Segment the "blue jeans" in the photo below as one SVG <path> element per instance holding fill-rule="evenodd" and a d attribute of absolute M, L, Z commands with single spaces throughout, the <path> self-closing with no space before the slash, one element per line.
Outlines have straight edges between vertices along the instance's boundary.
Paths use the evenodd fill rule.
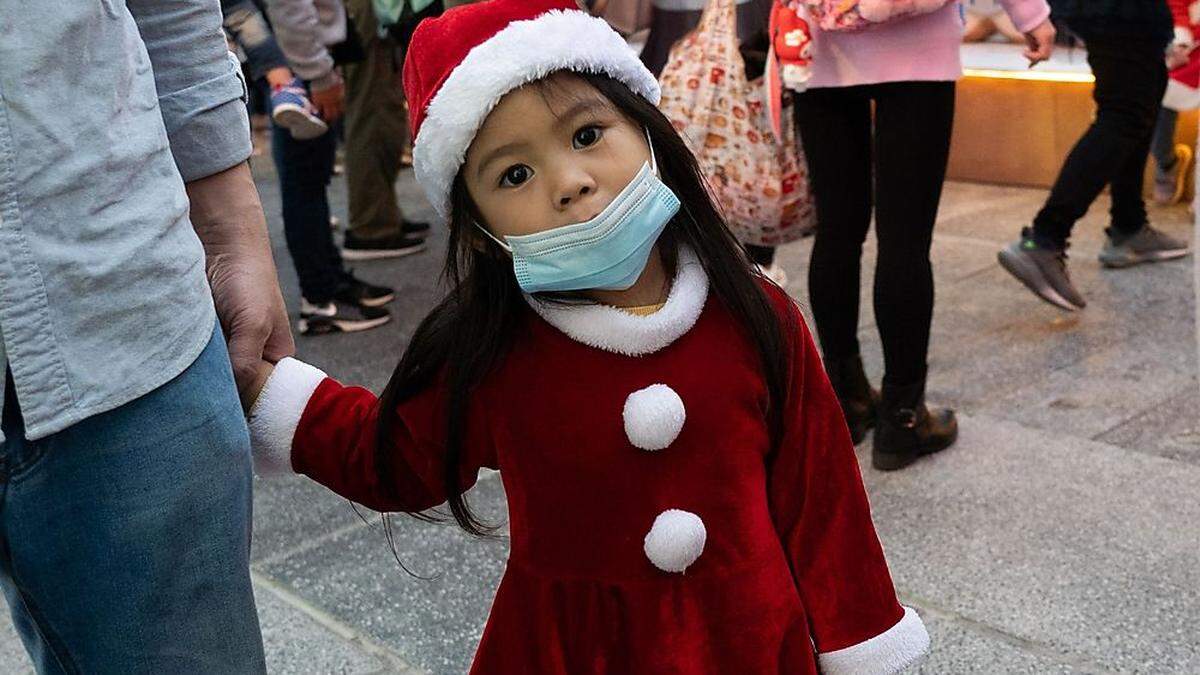
<path fill-rule="evenodd" d="M 84 420 L 59 433 L 34 441 L 26 440 L 19 408 L 11 393 L 3 408 L 4 443 L 0 451 L 0 580 L 17 630 L 40 674 L 263 673 L 266 668 L 249 573 L 251 506 L 251 470 L 249 440 L 223 338 L 218 329 L 206 349 L 186 371 L 155 391 L 114 410 Z"/>
<path fill-rule="evenodd" d="M 306 140 L 295 139 L 288 130 L 273 124 L 272 153 L 279 181 L 285 239 L 297 273 L 302 296 L 312 304 L 323 304 L 332 300 L 345 275 L 345 268 L 330 227 L 330 209 L 326 191 L 333 174 L 337 139 L 333 128 L 317 138 Z"/>

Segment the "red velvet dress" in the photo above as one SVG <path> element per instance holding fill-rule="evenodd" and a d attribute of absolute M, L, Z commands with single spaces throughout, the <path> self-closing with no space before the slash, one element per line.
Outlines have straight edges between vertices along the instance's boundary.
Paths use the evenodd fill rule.
<path fill-rule="evenodd" d="M 783 444 L 772 453 L 765 423 L 767 393 L 753 345 L 714 295 L 699 265 L 685 254 L 667 305 L 652 317 L 637 317 L 608 307 L 538 308 L 527 312 L 510 356 L 473 395 L 462 476 L 466 487 L 481 467 L 499 468 L 508 499 L 511 551 L 473 666 L 472 673 L 634 674 L 896 672 L 926 652 L 929 639 L 917 614 L 899 605 L 871 517 L 853 448 L 839 406 L 800 314 L 783 292 L 770 288 L 780 312 L 790 323 L 791 353 Z M 376 397 L 364 389 L 345 386 L 293 360 L 280 365 L 251 416 L 260 464 L 289 464 L 344 497 L 379 511 L 419 511 L 442 504 L 443 390 L 437 386 L 401 404 L 396 411 L 394 491 L 381 489 L 374 467 Z M 655 524 L 668 510 L 683 517 Z"/>

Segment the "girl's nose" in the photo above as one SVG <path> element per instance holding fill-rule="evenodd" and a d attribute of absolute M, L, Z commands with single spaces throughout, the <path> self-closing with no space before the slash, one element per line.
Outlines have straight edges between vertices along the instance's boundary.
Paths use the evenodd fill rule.
<path fill-rule="evenodd" d="M 556 204 L 559 211 L 564 211 L 574 206 L 587 197 L 596 192 L 596 184 L 589 175 L 579 174 L 564 182 L 564 186 L 558 195 Z"/>

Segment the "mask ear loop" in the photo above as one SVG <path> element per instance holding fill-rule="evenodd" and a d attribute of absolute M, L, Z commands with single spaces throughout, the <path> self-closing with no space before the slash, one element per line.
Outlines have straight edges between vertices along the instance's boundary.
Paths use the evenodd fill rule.
<path fill-rule="evenodd" d="M 473 223 L 477 229 L 501 247 L 502 249 L 511 254 L 512 250 L 511 246 L 504 242 L 503 242 L 495 236 L 477 221 L 473 221 Z"/>
<path fill-rule="evenodd" d="M 652 173 L 657 176 L 658 175 L 656 159 L 654 147 L 648 128 L 644 128 L 644 133 L 648 144 L 650 155 Z"/>

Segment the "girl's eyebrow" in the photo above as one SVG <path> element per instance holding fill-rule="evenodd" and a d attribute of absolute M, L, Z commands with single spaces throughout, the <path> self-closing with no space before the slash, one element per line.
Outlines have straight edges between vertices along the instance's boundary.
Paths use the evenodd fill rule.
<path fill-rule="evenodd" d="M 561 115 L 556 115 L 555 128 L 560 128 L 568 124 L 578 117 L 588 113 L 592 113 L 603 110 L 608 110 L 610 106 L 601 101 L 593 98 L 577 101 Z"/>
<path fill-rule="evenodd" d="M 476 175 L 477 179 L 481 178 L 486 168 L 493 162 L 500 157 L 507 154 L 514 153 L 519 150 L 527 147 L 528 143 L 524 141 L 515 141 L 498 146 L 490 151 L 479 164 L 477 170 Z"/>

